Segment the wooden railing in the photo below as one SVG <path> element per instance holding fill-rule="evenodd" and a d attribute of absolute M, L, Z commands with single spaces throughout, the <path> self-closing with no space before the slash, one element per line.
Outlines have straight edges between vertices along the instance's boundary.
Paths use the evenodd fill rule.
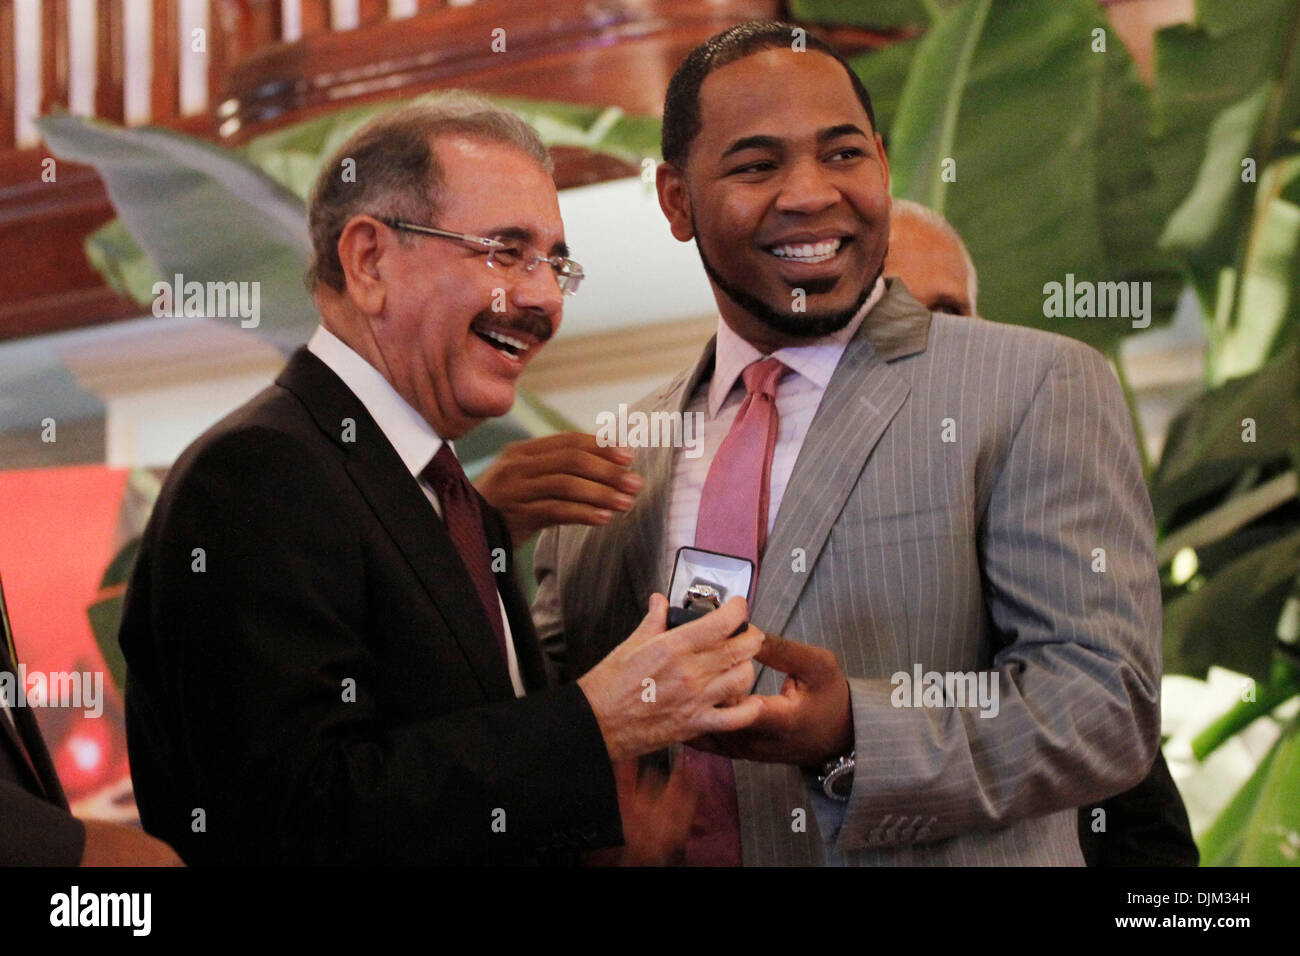
<path fill-rule="evenodd" d="M 93 115 L 119 122 L 127 120 L 127 74 L 137 72 L 151 76 L 146 106 L 136 111 L 138 119 L 164 124 L 181 116 L 181 63 L 187 57 L 199 57 L 206 65 L 209 91 L 221 90 L 231 65 L 258 50 L 290 40 L 315 37 L 333 30 L 330 0 L 92 0 L 96 14 L 92 25 L 72 21 L 70 0 L 0 0 L 0 150 L 36 144 L 17 99 L 20 87 L 36 86 L 38 113 L 69 108 L 75 73 L 84 65 L 73 61 L 72 40 L 77 31 L 93 36 L 93 76 L 81 82 L 93 86 Z M 390 0 L 344 0 L 340 7 L 352 11 L 351 19 L 360 28 L 390 19 Z M 181 35 L 182 8 L 199 12 L 208 7 L 202 38 Z M 137 23 L 146 12 L 150 23 L 147 34 L 132 38 L 136 55 L 128 61 L 127 6 L 138 14 Z M 39 36 L 39 46 L 28 61 L 28 75 L 20 78 L 18 49 L 22 39 L 14 31 L 21 25 L 23 37 Z M 446 5 L 429 0 L 394 0 L 393 7 L 414 12 Z M 208 113 L 205 101 L 188 113 Z M 286 38 L 286 20 L 296 23 Z"/>
<path fill-rule="evenodd" d="M 114 215 L 94 170 L 60 164 L 56 183 L 41 179 L 46 154 L 20 110 L 78 109 L 115 122 L 147 122 L 234 144 L 265 130 L 346 105 L 456 85 L 485 92 L 620 107 L 630 112 L 657 114 L 671 73 L 691 46 L 740 19 L 781 16 L 784 5 L 776 0 L 477 0 L 89 0 L 97 12 L 94 24 L 72 23 L 70 0 L 0 0 L 0 339 L 55 331 L 138 314 L 141 308 L 114 295 L 84 261 L 83 238 Z M 573 149 L 555 151 L 560 187 L 633 174 L 629 164 Z M 833 38 L 849 52 L 879 46 L 890 38 L 848 29 Z M 206 95 L 185 84 L 195 76 L 206 79 Z M 505 30 L 505 50 L 492 42 L 498 29 Z M 22 48 L 39 31 L 38 51 Z"/>

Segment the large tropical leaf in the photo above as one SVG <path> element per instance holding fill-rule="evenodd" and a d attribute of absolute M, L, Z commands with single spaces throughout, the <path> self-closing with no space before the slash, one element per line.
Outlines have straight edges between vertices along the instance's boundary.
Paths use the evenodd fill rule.
<path fill-rule="evenodd" d="M 1251 187 L 1243 178 L 1243 161 L 1251 156 L 1256 133 L 1268 102 L 1269 85 L 1262 82 L 1241 100 L 1221 112 L 1210 125 L 1207 150 L 1192 188 L 1166 224 L 1160 242 L 1165 248 L 1191 260 L 1229 261 L 1234 253 L 1235 225 L 1238 218 L 1249 211 Z"/>
<path fill-rule="evenodd" d="M 870 94 L 877 130 L 885 139 L 887 147 L 892 150 L 892 130 L 897 114 L 903 90 L 917 50 L 920 44 L 920 37 L 896 42 L 879 50 L 857 55 L 850 59 L 850 64 Z"/>
<path fill-rule="evenodd" d="M 1091 0 L 966 0 L 931 27 L 919 44 L 891 133 L 894 192 L 941 210 L 965 237 L 980 273 L 982 315 L 1068 334 L 1108 351 L 1135 329 L 1129 318 L 1050 318 L 1044 315 L 1045 284 L 1067 280 L 1152 282 L 1152 325 L 1167 321 L 1178 289 L 1177 271 L 1153 246 L 1158 227 L 1168 212 L 1145 146 L 1150 115 L 1148 98 L 1125 50 Z M 1106 52 L 1092 52 L 1096 28 L 1107 32 Z M 947 159 L 954 160 L 955 181 L 943 182 Z"/>
<path fill-rule="evenodd" d="M 231 152 L 197 139 L 157 128 L 127 129 L 96 121 L 65 115 L 42 118 L 38 123 L 47 145 L 59 158 L 95 166 L 122 221 L 166 282 L 181 274 L 185 282 L 257 282 L 260 314 L 257 327 L 248 330 L 287 350 L 301 343 L 316 321 L 315 308 L 301 281 L 310 249 L 302 201 L 264 173 Z"/>
<path fill-rule="evenodd" d="M 1300 529 L 1294 529 L 1222 567 L 1195 590 L 1169 601 L 1164 610 L 1164 672 L 1203 677 L 1211 666 L 1216 664 L 1264 681 L 1269 678 L 1274 652 L 1277 623 L 1286 598 L 1291 594 L 1300 571 Z"/>
<path fill-rule="evenodd" d="M 1264 786 L 1278 753 L 1279 740 L 1273 746 L 1248 780 L 1235 795 L 1198 842 L 1202 866 L 1214 867 L 1238 866 L 1246 832 Z"/>
<path fill-rule="evenodd" d="M 1267 165 L 1280 136 L 1300 123 L 1300 67 L 1296 49 L 1300 41 L 1300 6 L 1293 0 L 1197 0 L 1196 23 L 1169 27 L 1157 33 L 1155 45 L 1156 86 L 1154 100 L 1157 137 L 1152 145 L 1168 203 L 1177 203 L 1187 195 L 1198 175 L 1216 116 L 1263 86 L 1270 87 L 1269 129 L 1260 131 L 1262 151 L 1237 156 L 1237 182 L 1240 178 L 1240 160 L 1251 154 L 1260 170 Z"/>
<path fill-rule="evenodd" d="M 862 26 L 884 29 L 924 25 L 939 14 L 941 9 L 952 4 L 955 0 L 873 0 L 869 4 L 859 0 L 789 0 L 790 18 L 803 22 Z"/>
<path fill-rule="evenodd" d="M 1271 465 L 1291 459 L 1293 465 L 1300 465 L 1300 346 L 1295 343 L 1256 373 L 1230 381 L 1200 395 L 1187 405 L 1170 424 L 1160 464 L 1150 479 L 1150 490 L 1157 526 L 1163 533 L 1173 529 L 1175 519 L 1183 521 L 1196 516 L 1185 512 L 1190 505 L 1233 485 L 1246 469 Z"/>
<path fill-rule="evenodd" d="M 1198 760 L 1203 760 L 1223 743 L 1261 717 L 1267 716 L 1300 693 L 1300 668 L 1287 657 L 1279 655 L 1274 662 L 1270 681 L 1256 686 L 1254 695 L 1243 695 L 1244 699 L 1235 702 L 1231 709 L 1198 733 L 1192 741 L 1192 754 Z"/>
<path fill-rule="evenodd" d="M 1215 269 L 1217 277 L 1215 310 L 1210 318 L 1208 374 L 1213 384 L 1250 372 L 1294 342 L 1300 325 L 1300 155 L 1293 155 L 1269 165 L 1260 176 L 1253 205 L 1246 196 L 1246 208 L 1253 206 L 1253 215 L 1238 238 L 1240 250 L 1231 267 L 1211 263 L 1193 267 L 1194 274 L 1204 274 Z"/>
<path fill-rule="evenodd" d="M 949 182 L 940 168 L 954 157 L 957 122 L 971 78 L 971 66 L 976 48 L 981 43 L 993 0 L 969 0 L 933 26 L 921 43 L 912 61 L 909 82 L 905 85 L 892 133 L 895 167 L 893 187 L 896 194 L 917 201 L 937 211 L 944 211 Z"/>
<path fill-rule="evenodd" d="M 1259 790 L 1254 811 L 1245 829 L 1238 866 L 1300 866 L 1300 790 L 1300 720 L 1293 719 L 1285 729 L 1277 745 Z"/>
<path fill-rule="evenodd" d="M 1284 345 L 1300 311 L 1300 207 L 1287 196 L 1298 170 L 1288 159 L 1300 152 L 1300 5 L 1291 0 L 1198 0 L 1196 23 L 1161 30 L 1156 42 L 1157 85 L 1155 102 L 1158 134 L 1154 146 L 1166 195 L 1182 202 L 1162 236 L 1162 247 L 1179 255 L 1209 321 L 1208 377 L 1212 385 L 1252 371 Z"/>

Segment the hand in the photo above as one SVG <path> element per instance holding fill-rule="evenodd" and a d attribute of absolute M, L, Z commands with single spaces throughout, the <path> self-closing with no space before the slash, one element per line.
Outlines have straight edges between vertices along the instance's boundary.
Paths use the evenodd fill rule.
<path fill-rule="evenodd" d="M 651 596 L 649 612 L 633 634 L 577 682 L 593 710 L 612 761 L 621 761 L 702 735 L 738 730 L 749 725 L 759 713 L 759 699 L 747 696 L 755 678 L 751 659 L 762 646 L 763 633 L 752 626 L 736 637 L 729 637 L 746 620 L 747 606 L 743 598 L 734 597 L 721 607 L 681 627 L 666 630 L 667 599 L 660 593 Z"/>
<path fill-rule="evenodd" d="M 722 735 L 713 735 L 691 742 L 690 746 L 735 758 L 819 768 L 827 761 L 854 748 L 854 732 L 848 683 L 834 652 L 768 634 L 755 659 L 787 675 L 779 695 L 750 697 L 762 703 L 759 715 L 746 729 Z"/>
<path fill-rule="evenodd" d="M 116 867 L 129 866 L 181 867 L 185 865 L 176 853 L 165 843 L 132 826 L 96 820 L 83 820 L 85 831 L 85 844 L 80 865 L 84 867 L 112 866 Z"/>
<path fill-rule="evenodd" d="M 633 459 L 624 450 L 611 446 L 601 446 L 591 434 L 567 433 L 506 445 L 490 468 L 474 483 L 482 496 L 504 516 L 516 547 L 546 527 L 563 524 L 603 525 L 632 508 L 634 497 L 644 486 L 644 479 L 627 468 Z"/>
<path fill-rule="evenodd" d="M 666 781 L 658 772 L 639 776 L 636 760 L 617 763 L 614 768 L 624 839 L 624 846 L 595 852 L 587 855 L 585 863 L 597 866 L 667 866 L 683 862 L 686 843 L 694 816 L 698 795 L 691 786 L 680 763 Z"/>

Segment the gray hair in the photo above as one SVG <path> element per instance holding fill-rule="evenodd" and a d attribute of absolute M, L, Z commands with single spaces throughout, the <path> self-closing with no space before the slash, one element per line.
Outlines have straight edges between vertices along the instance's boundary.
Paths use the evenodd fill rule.
<path fill-rule="evenodd" d="M 948 220 L 939 213 L 915 201 L 895 198 L 892 202 L 891 218 L 896 219 L 909 217 L 914 220 L 931 227 L 954 242 L 960 251 L 966 272 L 967 292 L 973 313 L 977 311 L 978 278 L 977 271 L 972 258 L 960 235 Z"/>
<path fill-rule="evenodd" d="M 524 120 L 477 95 L 449 90 L 377 116 L 353 133 L 323 167 L 309 199 L 308 216 L 313 253 L 305 281 L 311 290 L 322 284 L 341 292 L 347 284 L 336 246 L 348 221 L 360 213 L 427 224 L 435 219 L 444 177 L 433 149 L 433 141 L 444 135 L 463 135 L 515 147 L 551 173 L 554 163 L 536 131 Z"/>

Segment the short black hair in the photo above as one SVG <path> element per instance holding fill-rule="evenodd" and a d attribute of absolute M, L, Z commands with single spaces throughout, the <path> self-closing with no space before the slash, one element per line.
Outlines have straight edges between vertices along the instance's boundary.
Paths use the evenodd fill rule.
<path fill-rule="evenodd" d="M 846 60 L 823 39 L 803 27 L 776 21 L 748 21 L 716 34 L 692 50 L 676 70 L 670 81 L 665 99 L 661 146 L 663 158 L 679 168 L 683 167 L 691 145 L 701 128 L 699 98 L 700 89 L 707 76 L 721 67 L 768 49 L 793 49 L 796 38 L 802 37 L 803 48 L 829 55 L 842 65 L 871 123 L 872 131 L 876 131 L 876 122 L 869 92 Z"/>

